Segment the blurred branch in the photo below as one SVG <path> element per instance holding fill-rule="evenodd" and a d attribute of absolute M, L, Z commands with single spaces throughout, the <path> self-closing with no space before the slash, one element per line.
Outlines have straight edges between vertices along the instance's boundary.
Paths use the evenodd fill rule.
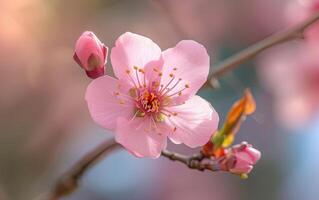
<path fill-rule="evenodd" d="M 110 140 L 108 140 L 104 142 L 87 154 L 83 157 L 76 163 L 75 163 L 73 167 L 63 175 L 62 176 L 57 182 L 52 192 L 49 196 L 48 200 L 58 200 L 58 199 L 71 193 L 76 189 L 77 189 L 79 181 L 87 170 L 91 167 L 104 156 L 108 153 L 112 152 L 113 150 L 117 149 L 121 146 L 120 145 L 116 143 L 114 139 Z"/>
<path fill-rule="evenodd" d="M 316 13 L 308 19 L 296 26 L 278 33 L 274 34 L 263 40 L 243 50 L 223 61 L 215 67 L 218 68 L 213 71 L 206 84 L 206 85 L 213 87 L 218 83 L 217 79 L 221 76 L 233 70 L 241 64 L 248 60 L 252 58 L 259 53 L 266 49 L 281 43 L 300 38 L 304 38 L 304 33 L 307 28 L 311 25 L 319 20 L 319 13 Z"/>
<path fill-rule="evenodd" d="M 71 167 L 57 182 L 54 187 L 51 194 L 46 198 L 49 200 L 57 200 L 71 193 L 77 189 L 80 180 L 83 176 L 85 172 L 97 162 L 104 156 L 108 153 L 110 153 L 114 150 L 119 149 L 120 145 L 116 143 L 114 139 L 104 142 L 87 154 Z M 202 171 L 206 170 L 215 171 L 220 171 L 219 164 L 214 160 L 210 159 L 206 159 L 202 154 L 198 154 L 190 156 L 184 155 L 167 150 L 163 150 L 161 155 L 173 161 L 178 161 L 186 165 L 192 169 L 196 169 Z"/>
<path fill-rule="evenodd" d="M 173 161 L 177 161 L 182 163 L 186 165 L 190 168 L 192 169 L 196 169 L 202 171 L 206 170 L 215 171 L 220 171 L 220 164 L 214 160 L 206 158 L 204 155 L 200 154 L 198 154 L 191 156 L 184 155 L 167 150 L 163 150 L 161 155 Z"/>

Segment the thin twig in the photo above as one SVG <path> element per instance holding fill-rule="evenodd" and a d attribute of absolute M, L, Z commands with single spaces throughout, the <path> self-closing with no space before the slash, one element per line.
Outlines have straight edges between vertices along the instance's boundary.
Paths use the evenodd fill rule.
<path fill-rule="evenodd" d="M 85 172 L 105 155 L 120 147 L 118 143 L 117 144 L 113 138 L 112 140 L 108 140 L 104 142 L 87 154 L 83 157 L 72 167 L 63 175 L 62 175 L 60 180 L 58 180 L 52 191 L 53 192 L 49 195 L 48 200 L 57 200 L 62 197 L 73 192 L 78 186 L 79 181 Z"/>
<path fill-rule="evenodd" d="M 259 53 L 266 49 L 281 43 L 300 38 L 304 38 L 304 33 L 307 28 L 314 23 L 319 20 L 319 13 L 316 13 L 308 19 L 296 26 L 291 28 L 272 35 L 265 39 L 255 44 L 226 59 L 216 66 L 216 70 L 214 70 L 208 80 L 209 85 L 214 87 L 218 78 L 223 75 L 233 70 L 241 64 L 248 60 L 252 58 Z"/>
<path fill-rule="evenodd" d="M 211 158 L 206 158 L 201 154 L 190 156 L 185 155 L 174 152 L 167 150 L 163 150 L 161 155 L 173 161 L 178 161 L 186 165 L 190 168 L 192 169 L 196 169 L 202 171 L 206 170 L 215 171 L 220 171 L 221 169 L 219 163 L 217 162 Z"/>

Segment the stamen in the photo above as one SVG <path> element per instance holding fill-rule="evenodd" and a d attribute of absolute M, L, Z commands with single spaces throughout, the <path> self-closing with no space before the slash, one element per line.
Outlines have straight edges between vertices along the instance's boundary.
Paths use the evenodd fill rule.
<path fill-rule="evenodd" d="M 168 106 L 170 104 L 171 100 L 170 98 L 166 97 L 164 97 L 162 101 L 162 105 L 164 106 Z"/>
<path fill-rule="evenodd" d="M 161 103 L 156 94 L 152 92 L 150 92 L 146 90 L 141 95 L 137 100 L 137 106 L 141 109 L 147 113 L 158 113 L 160 107 L 160 103 Z"/>
<path fill-rule="evenodd" d="M 136 98 L 138 94 L 137 93 L 137 88 L 131 88 L 129 91 L 129 93 L 132 98 Z"/>
<path fill-rule="evenodd" d="M 131 98 L 133 97 L 119 92 L 117 91 L 115 91 L 114 94 L 116 96 L 121 100 L 119 101 L 125 101 L 123 100 L 130 101 L 135 101 Z"/>
<path fill-rule="evenodd" d="M 162 111 L 160 113 L 168 117 L 171 117 L 171 114 L 168 114 Z"/>
<path fill-rule="evenodd" d="M 182 79 L 180 77 L 179 80 L 173 85 L 174 86 L 170 88 L 163 94 L 161 95 L 163 96 L 167 94 L 167 93 L 171 91 L 179 84 Z"/>
<path fill-rule="evenodd" d="M 158 92 L 160 93 L 164 92 L 164 90 L 168 88 L 168 86 L 172 83 L 175 78 L 175 76 L 173 77 L 172 78 L 165 86 L 166 87 L 160 88 L 162 89 Z M 163 96 L 162 94 L 161 96 Z M 162 85 L 161 84 L 161 86 L 162 86 Z"/>
<path fill-rule="evenodd" d="M 145 116 L 145 112 L 143 112 L 139 110 L 137 110 L 136 115 L 138 117 L 144 117 Z"/>
<path fill-rule="evenodd" d="M 186 87 L 182 89 L 172 94 L 171 94 L 168 96 L 166 97 L 171 97 L 175 95 L 181 96 L 182 95 L 182 91 L 183 91 L 188 88 L 186 88 Z"/>
<path fill-rule="evenodd" d="M 155 132 L 158 128 L 155 121 L 153 117 L 151 117 L 151 121 L 153 122 L 154 127 L 151 126 L 151 131 L 152 129 L 153 127 Z"/>
<path fill-rule="evenodd" d="M 142 86 L 140 82 L 138 72 L 139 72 L 138 67 L 135 66 L 133 67 L 135 70 L 136 77 L 138 82 L 139 88 L 142 88 Z"/>
<path fill-rule="evenodd" d="M 145 71 L 142 69 L 137 70 L 143 75 L 143 87 L 146 88 L 147 87 L 146 82 Z"/>
<path fill-rule="evenodd" d="M 163 88 L 163 84 L 162 85 L 161 83 L 159 92 L 160 94 Z"/>
<path fill-rule="evenodd" d="M 131 75 L 129 70 L 126 70 L 127 73 L 131 81 L 135 87 L 136 88 L 138 88 L 132 76 Z"/>
<path fill-rule="evenodd" d="M 131 119 L 130 118 L 130 122 L 134 120 L 136 118 L 137 112 L 135 112 L 135 113 Z"/>
<path fill-rule="evenodd" d="M 162 109 L 162 111 L 168 112 L 170 114 L 174 116 L 177 116 L 179 114 L 177 112 L 173 112 L 166 109 Z"/>
<path fill-rule="evenodd" d="M 165 119 L 165 115 L 163 113 L 159 113 L 159 114 L 155 116 L 155 121 L 158 122 L 163 122 Z"/>

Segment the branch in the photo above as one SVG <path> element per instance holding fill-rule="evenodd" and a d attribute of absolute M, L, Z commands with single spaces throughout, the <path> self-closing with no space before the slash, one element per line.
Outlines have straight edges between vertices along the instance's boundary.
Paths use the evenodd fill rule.
<path fill-rule="evenodd" d="M 212 159 L 206 158 L 201 154 L 190 156 L 188 156 L 177 153 L 167 150 L 163 150 L 161 155 L 173 161 L 177 161 L 182 163 L 186 165 L 191 169 L 196 169 L 200 171 L 208 170 L 213 171 L 221 171 L 220 165 L 217 161 Z"/>
<path fill-rule="evenodd" d="M 87 154 L 83 157 L 76 163 L 75 163 L 73 167 L 63 175 L 62 176 L 57 182 L 51 194 L 49 195 L 48 200 L 57 200 L 62 197 L 73 192 L 78 186 L 79 181 L 87 170 L 91 167 L 105 155 L 120 147 L 120 145 L 116 143 L 114 139 L 110 140 L 108 140 L 104 142 Z"/>
<path fill-rule="evenodd" d="M 51 194 L 50 193 L 46 199 L 51 200 L 56 200 L 69 194 L 76 190 L 78 186 L 80 179 L 83 177 L 84 173 L 104 156 L 108 153 L 110 153 L 114 150 L 120 148 L 118 147 L 122 147 L 113 140 L 104 142 L 87 154 L 81 159 L 63 175 L 61 177 L 57 182 L 54 187 Z M 201 154 L 197 154 L 192 156 L 188 156 L 166 150 L 163 150 L 161 155 L 173 161 L 178 161 L 186 165 L 192 169 L 196 169 L 202 171 L 206 170 L 215 171 L 220 171 L 219 165 L 215 160 L 207 159 Z M 43 199 L 42 197 L 38 199 Z"/>
<path fill-rule="evenodd" d="M 214 88 L 216 84 L 219 77 L 233 70 L 241 64 L 257 55 L 259 53 L 266 49 L 281 43 L 289 41 L 294 39 L 303 38 L 305 30 L 319 19 L 319 14 L 318 12 L 305 21 L 296 26 L 278 33 L 270 36 L 267 38 L 255 44 L 226 59 L 216 66 L 217 69 L 213 71 L 211 75 L 208 79 L 208 83 L 206 84 Z"/>

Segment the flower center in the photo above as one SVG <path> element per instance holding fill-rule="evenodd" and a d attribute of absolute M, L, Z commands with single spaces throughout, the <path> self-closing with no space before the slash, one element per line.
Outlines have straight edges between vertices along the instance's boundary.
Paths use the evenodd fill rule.
<path fill-rule="evenodd" d="M 177 68 L 173 68 L 171 73 L 167 74 L 163 74 L 161 71 L 156 68 L 149 72 L 160 77 L 159 80 L 153 80 L 147 79 L 144 69 L 134 66 L 134 71 L 126 70 L 127 78 L 131 82 L 133 87 L 130 89 L 128 94 L 124 94 L 118 91 L 115 91 L 114 94 L 119 100 L 119 104 L 124 105 L 128 102 L 133 102 L 136 107 L 136 111 L 133 118 L 138 117 L 150 116 L 156 127 L 155 123 L 164 121 L 166 117 L 178 116 L 178 113 L 171 111 L 168 108 L 171 104 L 172 99 L 177 96 L 181 96 L 184 91 L 191 87 L 186 83 L 182 79 L 175 76 L 175 72 L 177 71 Z M 162 76 L 166 76 L 166 81 L 161 85 Z M 121 88 L 121 84 L 117 87 Z"/>
<path fill-rule="evenodd" d="M 142 112 L 147 113 L 157 113 L 159 112 L 160 104 L 161 106 L 160 100 L 159 100 L 157 95 L 153 92 L 148 92 L 150 91 L 146 90 L 141 93 L 142 94 L 138 97 L 137 102 L 137 106 Z"/>

